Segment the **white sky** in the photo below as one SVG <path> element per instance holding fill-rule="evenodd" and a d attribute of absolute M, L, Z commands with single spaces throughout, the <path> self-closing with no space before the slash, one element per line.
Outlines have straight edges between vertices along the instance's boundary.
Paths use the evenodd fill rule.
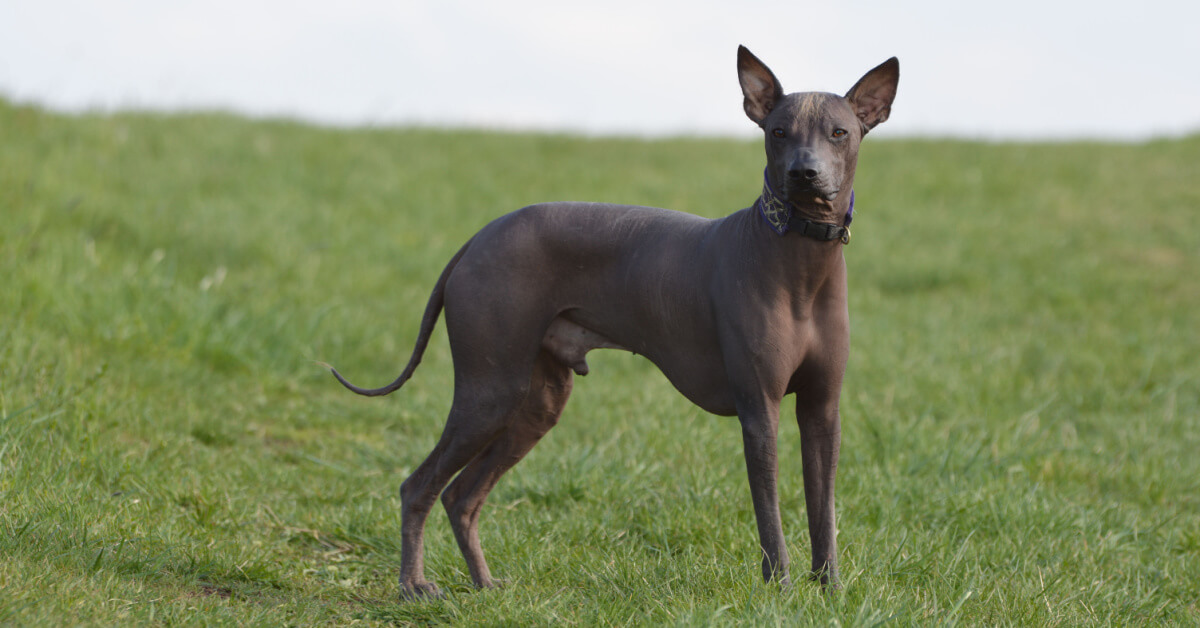
<path fill-rule="evenodd" d="M 254 115 L 285 116 L 338 125 L 431 124 L 649 135 L 684 134 L 752 135 L 757 128 L 743 116 L 735 69 L 736 46 L 743 42 L 773 69 L 788 91 L 846 91 L 864 72 L 894 54 L 902 61 L 899 94 L 891 117 L 879 134 L 1038 139 L 1089 137 L 1132 139 L 1200 131 L 1200 3 L 1195 0 L 1084 1 L 1008 0 L 1003 2 L 921 1 L 608 0 L 585 2 L 562 0 L 350 0 L 325 2 L 269 0 L 0 0 L 0 96 L 62 109 L 227 109 Z"/>

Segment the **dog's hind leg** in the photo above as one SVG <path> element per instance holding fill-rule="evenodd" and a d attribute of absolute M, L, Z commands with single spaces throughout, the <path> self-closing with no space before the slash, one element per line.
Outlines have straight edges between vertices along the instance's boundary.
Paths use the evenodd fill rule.
<path fill-rule="evenodd" d="M 499 378 L 488 385 L 456 386 L 455 399 L 441 437 L 429 455 L 401 485 L 402 519 L 401 529 L 402 543 L 400 586 L 402 598 L 436 597 L 440 595 L 438 588 L 424 577 L 423 534 L 427 517 L 438 497 L 451 478 L 495 441 L 511 418 L 520 409 L 528 390 L 527 385 L 510 375 L 503 381 Z"/>
<path fill-rule="evenodd" d="M 502 475 L 518 463 L 557 422 L 571 392 L 573 383 L 572 371 L 544 349 L 539 355 L 531 378 L 529 391 L 519 410 L 510 417 L 502 433 L 459 474 L 442 495 L 458 545 L 463 554 L 476 587 L 487 588 L 495 586 L 484 557 L 478 533 L 478 520 L 483 503 Z"/>

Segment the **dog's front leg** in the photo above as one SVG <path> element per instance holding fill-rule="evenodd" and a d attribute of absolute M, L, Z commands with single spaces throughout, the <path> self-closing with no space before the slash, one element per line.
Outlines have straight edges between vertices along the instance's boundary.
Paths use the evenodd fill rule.
<path fill-rule="evenodd" d="M 789 558 L 783 536 L 777 489 L 778 466 L 777 449 L 778 415 L 778 404 L 762 398 L 747 398 L 737 403 L 738 414 L 742 429 L 745 458 L 763 557 L 762 566 L 764 580 L 768 582 L 775 580 L 785 587 L 791 585 L 788 573 Z"/>
<path fill-rule="evenodd" d="M 835 479 L 840 447 L 840 418 L 836 399 L 819 406 L 806 408 L 804 402 L 797 396 L 797 415 L 802 441 L 803 472 L 808 520 L 812 549 L 812 577 L 831 589 L 838 589 L 835 505 Z"/>

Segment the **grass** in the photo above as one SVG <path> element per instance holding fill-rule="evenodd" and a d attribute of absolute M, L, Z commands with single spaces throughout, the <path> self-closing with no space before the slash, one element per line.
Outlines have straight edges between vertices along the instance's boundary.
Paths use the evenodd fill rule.
<path fill-rule="evenodd" d="M 646 361 L 626 354 L 598 351 L 557 428 L 495 489 L 481 528 L 493 571 L 511 583 L 500 591 L 474 592 L 440 507 L 429 521 L 427 563 L 447 600 L 397 603 L 399 482 L 431 449 L 449 405 L 452 368 L 440 326 L 416 378 L 398 395 L 374 401 L 347 394 L 314 360 L 330 361 L 365 386 L 389 382 L 406 360 L 429 289 L 460 242 L 496 215 L 539 200 L 578 199 L 659 205 L 715 217 L 754 201 L 762 157 L 755 143 L 718 140 L 645 141 L 431 130 L 335 130 L 218 115 L 60 115 L 0 102 L 0 624 L 643 624 L 1041 624 L 1200 624 L 1200 324 L 1200 137 L 1131 144 L 988 144 L 962 141 L 869 139 L 860 161 L 854 243 L 850 246 L 852 354 L 843 400 L 844 439 L 838 502 L 844 592 L 825 597 L 803 582 L 786 593 L 760 583 L 757 543 L 736 421 L 709 416 L 684 401 Z M 795 567 L 802 570 L 808 554 L 797 430 L 781 430 L 781 499 Z"/>

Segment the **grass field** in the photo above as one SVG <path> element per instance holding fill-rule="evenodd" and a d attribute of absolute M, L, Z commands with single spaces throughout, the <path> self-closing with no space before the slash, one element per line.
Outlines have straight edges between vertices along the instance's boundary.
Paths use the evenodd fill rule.
<path fill-rule="evenodd" d="M 504 590 L 474 592 L 440 506 L 429 520 L 427 563 L 447 600 L 397 603 L 399 483 L 432 447 L 450 403 L 452 369 L 441 326 L 415 379 L 393 397 L 371 400 L 348 394 L 314 360 L 328 360 L 361 385 L 389 382 L 406 361 L 429 290 L 456 247 L 492 217 L 536 201 L 574 199 L 667 206 L 715 217 L 753 202 L 763 159 L 756 143 L 721 140 L 647 141 L 429 130 L 335 130 L 218 115 L 56 115 L 0 101 L 0 624 L 715 624 L 960 625 L 1200 624 L 1200 137 L 1135 144 L 992 144 L 957 141 L 868 139 L 860 161 L 854 241 L 846 251 L 851 276 L 852 355 L 842 400 L 844 430 L 838 501 L 844 592 L 826 597 L 805 582 L 785 592 L 763 584 L 737 421 L 707 415 L 686 403 L 644 359 L 617 352 L 594 353 L 560 425 L 495 489 L 482 520 L 483 543 Z M 797 434 L 788 399 L 780 438 L 782 507 L 796 569 L 809 562 Z"/>

